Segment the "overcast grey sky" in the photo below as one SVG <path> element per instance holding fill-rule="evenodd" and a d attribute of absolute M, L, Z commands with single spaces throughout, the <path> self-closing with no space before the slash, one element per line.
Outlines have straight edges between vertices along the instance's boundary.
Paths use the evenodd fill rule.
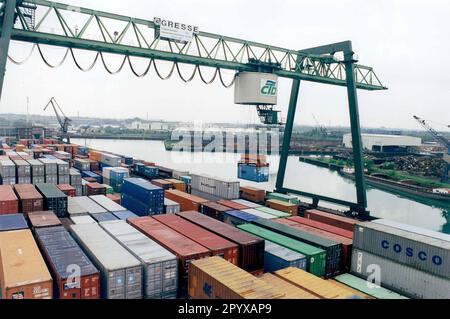
<path fill-rule="evenodd" d="M 351 39 L 361 64 L 372 66 L 383 83 L 390 88 L 386 91 L 358 91 L 361 122 L 362 126 L 421 129 L 411 116 L 416 114 L 430 121 L 450 124 L 450 68 L 447 62 L 450 45 L 450 2 L 446 0 L 417 1 L 413 0 L 360 1 L 342 0 L 291 1 L 183 0 L 132 0 L 128 1 L 110 0 L 106 1 L 68 0 L 64 3 L 151 20 L 156 16 L 196 25 L 203 31 L 236 37 L 294 49 L 299 49 Z M 8 61 L 0 112 L 26 113 L 26 97 L 30 97 L 30 113 L 44 114 L 42 109 L 51 96 L 55 97 L 68 115 L 114 117 L 112 118 L 147 117 L 151 119 L 256 122 L 256 110 L 251 106 L 233 105 L 233 88 L 225 89 L 218 82 L 208 86 L 198 80 L 185 84 L 175 74 L 170 80 L 162 81 L 153 72 L 144 78 L 136 78 L 127 67 L 118 75 L 109 75 L 99 63 L 92 71 L 85 73 L 78 70 L 71 59 L 57 69 L 47 68 L 36 51 L 26 64 L 18 66 Z M 299 109 L 296 119 L 297 124 L 315 124 L 312 114 L 324 125 L 349 125 L 345 88 L 302 82 Z M 286 115 L 291 80 L 281 80 L 277 107 Z M 10 55 L 19 60 L 27 55 L 32 45 L 15 42 L 10 49 Z M 54 64 L 63 56 L 64 49 L 44 46 L 44 53 Z M 92 52 L 82 53 L 86 65 L 93 56 Z M 117 60 L 113 57 L 109 61 L 112 66 L 117 65 Z M 188 66 L 182 69 L 185 73 L 193 68 Z M 435 129 L 444 129 L 442 125 Z"/>

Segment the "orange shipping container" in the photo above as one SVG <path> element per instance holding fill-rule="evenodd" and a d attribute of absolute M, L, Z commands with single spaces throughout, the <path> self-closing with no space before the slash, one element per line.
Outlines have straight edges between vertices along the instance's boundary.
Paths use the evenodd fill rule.
<path fill-rule="evenodd" d="M 209 201 L 208 200 L 203 198 L 186 193 L 176 189 L 174 190 L 166 190 L 165 193 L 165 197 L 174 201 L 180 204 L 180 211 L 199 211 L 200 205 L 201 203 L 205 203 Z"/>
<path fill-rule="evenodd" d="M 259 203 L 263 203 L 265 199 L 265 194 L 266 194 L 264 189 L 261 189 L 250 186 L 240 186 L 240 197 L 244 199 Z"/>
<path fill-rule="evenodd" d="M 3 299 L 51 299 L 53 294 L 52 279 L 48 269 L 30 230 L 17 230 L 17 231 L 0 232 L 0 284 Z"/>
<path fill-rule="evenodd" d="M 167 179 L 165 180 L 171 183 L 172 183 L 173 188 L 181 191 L 186 192 L 186 184 L 182 181 L 175 179 Z"/>
<path fill-rule="evenodd" d="M 266 206 L 278 210 L 288 213 L 289 213 L 294 216 L 298 215 L 298 205 L 281 201 L 279 200 L 271 199 L 266 201 Z"/>
<path fill-rule="evenodd" d="M 98 162 L 101 161 L 101 152 L 92 150 L 89 153 L 89 159 L 91 159 Z"/>

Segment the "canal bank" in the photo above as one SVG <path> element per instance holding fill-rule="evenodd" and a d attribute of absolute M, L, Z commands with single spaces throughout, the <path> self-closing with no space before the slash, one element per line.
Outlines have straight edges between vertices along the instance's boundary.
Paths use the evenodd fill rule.
<path fill-rule="evenodd" d="M 147 160 L 176 169 L 199 173 L 204 173 L 221 177 L 237 178 L 237 163 L 241 154 L 227 153 L 183 153 L 166 151 L 162 141 L 88 140 L 86 146 L 128 155 L 138 158 Z M 450 222 L 443 216 L 449 212 L 434 206 L 421 203 L 377 189 L 369 188 L 367 192 L 368 208 L 373 216 L 381 218 L 386 218 L 442 232 L 450 233 Z M 323 168 L 299 162 L 297 156 L 288 158 L 287 170 L 286 187 L 300 189 L 305 191 L 343 199 L 350 201 L 355 201 L 355 190 L 353 181 L 344 178 L 336 172 Z M 242 185 L 252 185 L 272 191 L 275 187 L 276 175 L 279 160 L 278 156 L 272 155 L 267 157 L 272 170 L 267 183 L 256 183 L 240 180 Z M 84 139 L 73 139 L 73 142 L 84 145 Z M 320 203 L 325 206 L 336 208 L 330 204 Z"/>

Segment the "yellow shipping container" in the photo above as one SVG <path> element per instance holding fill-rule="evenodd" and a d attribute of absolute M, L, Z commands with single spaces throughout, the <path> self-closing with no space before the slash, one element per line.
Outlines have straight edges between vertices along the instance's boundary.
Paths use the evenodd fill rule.
<path fill-rule="evenodd" d="M 273 273 L 281 278 L 286 280 L 291 283 L 304 289 L 321 298 L 330 299 L 344 299 L 349 298 L 355 295 L 351 290 L 339 286 L 330 281 L 325 280 L 318 277 L 309 273 L 298 268 L 293 267 L 289 267 L 275 272 Z"/>
<path fill-rule="evenodd" d="M 240 268 L 217 256 L 191 261 L 189 268 L 189 297 L 193 299 L 278 299 L 283 297 L 283 294 L 279 292 L 270 285 Z"/>
<path fill-rule="evenodd" d="M 3 299 L 51 299 L 53 291 L 52 288 L 52 278 L 30 230 L 23 230 L 0 232 L 0 275 L 1 295 Z"/>
<path fill-rule="evenodd" d="M 284 297 L 281 299 L 320 299 L 317 296 L 297 286 L 292 284 L 285 280 L 270 273 L 266 273 L 259 277 L 259 278 L 265 282 L 273 287 L 276 287 L 280 292 L 284 293 Z"/>

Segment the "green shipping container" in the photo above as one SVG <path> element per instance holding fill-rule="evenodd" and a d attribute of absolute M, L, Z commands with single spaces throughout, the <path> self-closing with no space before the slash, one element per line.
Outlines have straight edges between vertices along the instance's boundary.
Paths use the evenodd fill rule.
<path fill-rule="evenodd" d="M 262 207 L 264 206 L 255 208 L 256 210 L 270 214 L 275 216 L 279 218 L 284 218 L 291 217 L 292 215 L 288 213 L 284 212 L 274 209 L 267 207 Z"/>
<path fill-rule="evenodd" d="M 370 283 L 365 280 L 350 274 L 344 274 L 337 276 L 333 279 L 348 286 L 364 293 L 378 299 L 410 299 L 406 297 L 394 292 L 382 287 L 378 286 L 374 286 L 374 284 Z"/>
<path fill-rule="evenodd" d="M 301 242 L 266 229 L 252 224 L 243 224 L 236 227 L 240 229 L 252 234 L 256 236 L 275 243 L 285 247 L 302 254 L 307 257 L 307 271 L 317 276 L 322 277 L 325 275 L 326 253 L 324 250 L 315 247 Z"/>
<path fill-rule="evenodd" d="M 274 192 L 269 192 L 267 195 L 267 199 L 274 199 L 298 205 L 299 204 L 299 200 L 297 197 L 290 195 L 283 194 Z"/>

